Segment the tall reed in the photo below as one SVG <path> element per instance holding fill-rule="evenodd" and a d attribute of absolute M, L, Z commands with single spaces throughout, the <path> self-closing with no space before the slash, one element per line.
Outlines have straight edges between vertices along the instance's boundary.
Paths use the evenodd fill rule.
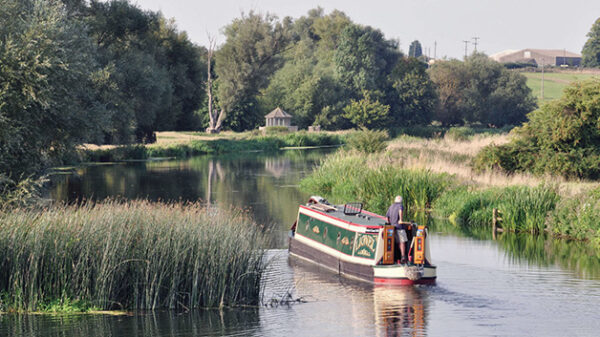
<path fill-rule="evenodd" d="M 452 182 L 451 176 L 444 174 L 436 174 L 423 170 L 414 170 L 404 169 L 387 161 L 384 156 L 368 156 L 354 152 L 340 151 L 325 158 L 311 176 L 304 179 L 301 183 L 302 188 L 313 193 L 320 193 L 336 202 L 360 201 L 364 203 L 364 207 L 375 212 L 384 213 L 397 194 L 403 196 L 406 213 L 411 213 L 429 208 L 431 202 L 441 194 Z"/>
<path fill-rule="evenodd" d="M 259 297 L 265 234 L 240 212 L 206 208 L 197 203 L 189 204 L 176 203 L 166 204 L 137 201 L 124 202 L 108 201 L 103 203 L 53 207 L 44 211 L 21 209 L 0 213 L 0 288 L 5 309 L 24 310 L 38 310 L 50 301 L 63 300 L 87 301 L 100 308 L 107 309 L 119 308 L 134 309 L 187 308 L 228 306 L 244 304 L 257 304 Z"/>

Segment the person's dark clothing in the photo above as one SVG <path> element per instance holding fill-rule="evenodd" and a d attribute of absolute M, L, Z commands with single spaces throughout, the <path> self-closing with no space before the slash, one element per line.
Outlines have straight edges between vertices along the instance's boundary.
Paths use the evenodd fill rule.
<path fill-rule="evenodd" d="M 399 218 L 399 211 L 403 210 L 403 205 L 400 201 L 400 203 L 393 203 L 388 209 L 386 215 L 390 224 L 394 225 L 397 229 L 406 229 L 404 224 L 403 226 L 398 224 Z"/>

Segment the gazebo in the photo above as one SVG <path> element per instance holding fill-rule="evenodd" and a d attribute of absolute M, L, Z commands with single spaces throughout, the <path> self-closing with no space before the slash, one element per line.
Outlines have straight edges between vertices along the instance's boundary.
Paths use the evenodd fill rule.
<path fill-rule="evenodd" d="M 265 116 L 266 122 L 266 127 L 273 126 L 282 126 L 286 127 L 291 131 L 297 131 L 297 126 L 292 126 L 291 123 L 292 115 L 278 107 Z"/>

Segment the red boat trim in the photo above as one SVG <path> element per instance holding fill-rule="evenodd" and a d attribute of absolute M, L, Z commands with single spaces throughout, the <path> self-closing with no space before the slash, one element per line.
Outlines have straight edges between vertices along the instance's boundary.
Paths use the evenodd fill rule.
<path fill-rule="evenodd" d="M 338 218 L 332 216 L 320 211 L 301 205 L 299 207 L 310 211 L 315 212 L 326 217 L 331 218 L 344 223 L 355 226 L 364 227 L 371 229 L 379 229 L 383 228 L 383 226 L 377 225 L 372 226 L 370 225 L 364 225 L 351 222 Z M 379 234 L 377 233 L 361 233 L 364 234 Z M 329 224 L 336 225 L 332 223 L 331 223 Z"/>
<path fill-rule="evenodd" d="M 305 236 L 301 234 L 296 233 L 293 235 L 298 235 L 305 239 L 309 240 L 319 245 L 326 247 L 342 254 L 350 257 L 357 258 L 374 261 L 376 259 L 374 258 L 370 258 L 353 255 L 350 255 L 331 247 L 324 244 L 315 240 Z M 327 253 L 320 251 L 321 252 L 324 254 L 328 254 Z M 360 233 L 363 234 L 365 233 Z"/>
<path fill-rule="evenodd" d="M 414 281 L 407 278 L 379 278 L 375 277 L 373 281 L 375 284 L 396 285 L 404 285 L 427 284 L 435 284 L 436 278 L 423 278 Z"/>

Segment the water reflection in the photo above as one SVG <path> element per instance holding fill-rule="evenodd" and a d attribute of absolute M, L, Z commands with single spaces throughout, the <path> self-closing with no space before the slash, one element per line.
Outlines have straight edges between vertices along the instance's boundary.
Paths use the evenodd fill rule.
<path fill-rule="evenodd" d="M 52 178 L 53 185 L 49 192 L 49 197 L 55 200 L 70 202 L 86 199 L 100 200 L 110 197 L 133 199 L 200 201 L 219 205 L 223 207 L 233 207 L 249 209 L 256 222 L 276 229 L 276 247 L 285 247 L 285 233 L 296 217 L 297 205 L 305 202 L 308 195 L 297 188 L 298 182 L 309 173 L 322 157 L 333 149 L 315 149 L 308 151 L 282 151 L 275 154 L 253 153 L 246 153 L 215 156 L 200 156 L 182 160 L 156 161 L 82 166 L 70 175 L 57 175 Z"/>
<path fill-rule="evenodd" d="M 330 334 L 359 336 L 363 335 L 390 336 L 427 336 L 428 295 L 432 287 L 402 287 L 376 286 L 343 278 L 329 271 L 296 258 L 290 258 L 290 265 L 293 270 L 295 288 L 297 296 L 307 296 L 309 303 L 302 305 L 302 310 L 312 311 L 307 307 L 319 302 L 319 307 L 316 313 L 310 313 L 307 318 L 313 320 L 310 324 L 315 326 L 315 333 L 319 335 L 327 335 L 327 322 L 330 318 L 330 311 L 339 321 L 333 325 L 337 328 Z M 324 325 L 321 329 L 316 328 L 320 324 Z"/>
<path fill-rule="evenodd" d="M 185 313 L 169 312 L 139 313 L 128 315 L 61 315 L 6 315 L 0 316 L 0 335 L 7 336 L 44 336 L 51 337 L 80 336 L 99 337 L 112 336 L 116 337 L 135 336 L 217 336 L 247 335 L 258 329 L 258 309 L 233 310 L 202 310 Z"/>

